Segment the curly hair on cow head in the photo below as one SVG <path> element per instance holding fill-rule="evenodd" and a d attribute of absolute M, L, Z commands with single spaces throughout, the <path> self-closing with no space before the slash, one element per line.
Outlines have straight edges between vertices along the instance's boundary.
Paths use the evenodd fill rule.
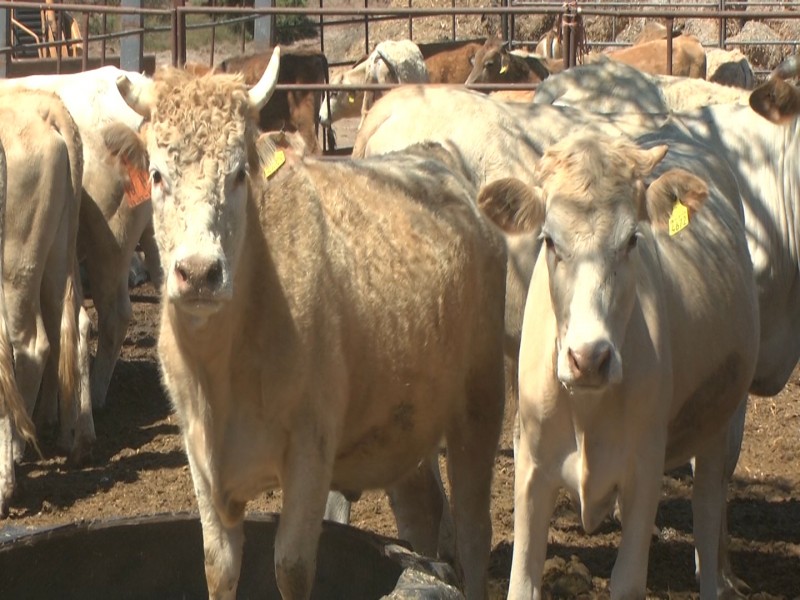
<path fill-rule="evenodd" d="M 247 87 L 241 74 L 206 74 L 198 77 L 181 69 L 167 67 L 158 70 L 154 75 L 155 101 L 150 120 L 152 131 L 159 145 L 168 149 L 179 169 L 184 165 L 194 163 L 204 156 L 222 156 L 230 146 L 252 146 L 257 135 L 257 112 L 250 104 Z"/>

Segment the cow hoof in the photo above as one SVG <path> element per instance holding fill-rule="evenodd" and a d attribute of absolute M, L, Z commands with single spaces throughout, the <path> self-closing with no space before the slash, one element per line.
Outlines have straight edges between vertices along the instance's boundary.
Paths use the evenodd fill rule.
<path fill-rule="evenodd" d="M 91 463 L 93 458 L 93 452 L 92 454 L 93 444 L 90 442 L 76 442 L 70 451 L 67 458 L 67 466 L 70 468 L 81 468 Z"/>

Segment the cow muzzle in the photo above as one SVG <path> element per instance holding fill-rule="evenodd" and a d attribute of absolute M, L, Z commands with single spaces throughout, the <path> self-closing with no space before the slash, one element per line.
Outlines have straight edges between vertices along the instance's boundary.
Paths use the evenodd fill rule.
<path fill-rule="evenodd" d="M 205 314 L 214 312 L 220 308 L 223 303 L 231 298 L 231 289 L 226 262 L 220 254 L 215 253 L 203 254 L 196 253 L 180 255 L 174 260 L 168 283 L 168 293 L 170 300 L 182 309 L 192 313 Z"/>
<path fill-rule="evenodd" d="M 622 370 L 621 359 L 615 347 L 608 340 L 597 340 L 589 343 L 569 344 L 560 347 L 558 353 L 557 374 L 559 381 L 567 387 L 600 389 L 608 385 L 621 382 Z"/>

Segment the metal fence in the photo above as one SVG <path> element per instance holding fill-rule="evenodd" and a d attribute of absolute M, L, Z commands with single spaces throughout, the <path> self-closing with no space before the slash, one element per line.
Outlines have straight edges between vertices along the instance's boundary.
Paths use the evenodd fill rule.
<path fill-rule="evenodd" d="M 433 8 L 415 8 L 411 0 L 408 7 L 374 7 L 364 0 L 364 7 L 350 8 L 330 7 L 318 0 L 318 6 L 300 7 L 277 7 L 269 5 L 275 0 L 254 0 L 254 6 L 213 6 L 184 6 L 184 0 L 172 0 L 169 8 L 144 8 L 141 0 L 120 0 L 120 6 L 27 2 L 0 0 L 0 77 L 42 72 L 72 72 L 107 64 L 115 64 L 128 70 L 147 71 L 152 69 L 155 60 L 145 54 L 145 36 L 160 34 L 168 39 L 168 47 L 173 65 L 181 65 L 186 61 L 187 33 L 194 30 L 209 30 L 210 62 L 214 62 L 214 46 L 218 29 L 237 24 L 252 23 L 252 34 L 245 34 L 245 27 L 240 25 L 242 53 L 249 44 L 266 46 L 273 42 L 275 17 L 301 15 L 312 19 L 319 31 L 320 50 L 325 53 L 325 29 L 354 23 L 363 26 L 365 54 L 371 49 L 370 25 L 385 20 L 403 20 L 407 22 L 409 38 L 414 39 L 414 19 L 435 16 L 450 18 L 450 39 L 458 40 L 457 15 L 494 15 L 500 18 L 502 30 L 512 44 L 527 41 L 517 39 L 515 23 L 518 17 L 532 14 L 557 16 L 577 10 L 583 17 L 602 16 L 618 19 L 627 17 L 661 20 L 669 29 L 676 18 L 719 19 L 719 47 L 752 44 L 799 44 L 800 40 L 732 42 L 727 38 L 726 21 L 730 19 L 797 19 L 799 2 L 748 2 L 746 11 L 744 1 L 725 0 L 689 5 L 646 3 L 633 5 L 622 2 L 584 2 L 568 4 L 543 0 L 503 0 L 502 6 L 460 7 L 452 0 L 449 7 Z M 52 32 L 44 32 L 40 40 L 20 42 L 13 29 L 20 23 L 11 16 L 24 10 L 54 13 L 60 23 L 67 20 L 66 14 L 80 26 L 82 38 L 68 40 Z M 616 45 L 605 40 L 586 40 L 593 46 Z M 29 58 L 31 49 L 39 52 L 39 57 Z M 56 49 L 43 58 L 43 49 Z M 63 51 L 69 45 L 73 48 L 73 52 Z"/>

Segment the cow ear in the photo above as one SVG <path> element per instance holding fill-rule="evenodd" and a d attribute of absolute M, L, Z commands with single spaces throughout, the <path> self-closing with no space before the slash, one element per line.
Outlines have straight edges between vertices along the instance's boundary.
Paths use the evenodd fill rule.
<path fill-rule="evenodd" d="M 635 158 L 634 167 L 634 176 L 641 179 L 649 175 L 652 171 L 664 157 L 668 150 L 668 145 L 659 145 L 648 149 L 642 149 Z"/>
<path fill-rule="evenodd" d="M 773 123 L 780 124 L 788 122 L 800 113 L 800 92 L 792 85 L 776 77 L 772 77 L 752 92 L 749 99 L 749 104 L 754 111 Z"/>
<path fill-rule="evenodd" d="M 477 203 L 484 215 L 506 233 L 515 234 L 528 233 L 541 226 L 544 220 L 545 212 L 545 202 L 541 189 L 532 187 L 515 178 L 505 178 L 490 183 L 484 186 L 478 194 Z"/>
<path fill-rule="evenodd" d="M 696 175 L 682 169 L 672 169 L 663 174 L 648 187 L 646 194 L 646 203 L 647 215 L 654 229 L 661 230 L 668 230 L 673 235 L 687 226 L 701 208 L 708 196 L 708 185 Z"/>

